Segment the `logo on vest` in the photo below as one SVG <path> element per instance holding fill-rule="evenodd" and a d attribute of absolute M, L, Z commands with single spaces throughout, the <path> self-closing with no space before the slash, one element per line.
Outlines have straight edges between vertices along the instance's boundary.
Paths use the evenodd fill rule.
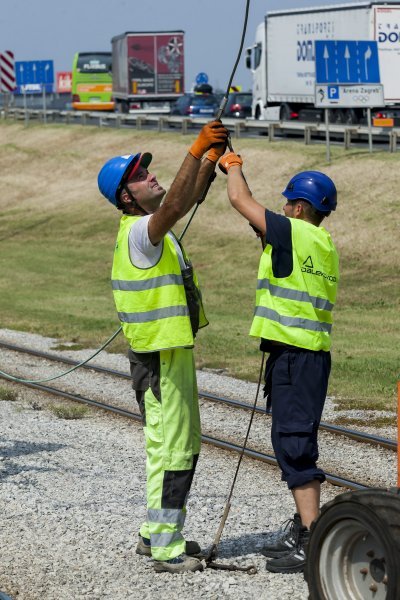
<path fill-rule="evenodd" d="M 323 272 L 319 270 L 314 270 L 313 260 L 312 259 L 311 255 L 309 255 L 303 263 L 303 267 L 302 265 L 301 270 L 303 273 L 313 274 L 311 275 L 321 276 L 330 281 L 335 282 L 338 280 L 335 276 L 326 274 Z"/>
<path fill-rule="evenodd" d="M 303 263 L 303 265 L 309 268 L 313 269 L 313 262 L 311 256 L 308 256 L 306 260 Z"/>

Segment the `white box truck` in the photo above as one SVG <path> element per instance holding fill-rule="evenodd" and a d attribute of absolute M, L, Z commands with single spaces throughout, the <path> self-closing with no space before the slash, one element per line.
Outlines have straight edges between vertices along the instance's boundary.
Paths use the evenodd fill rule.
<path fill-rule="evenodd" d="M 376 107 L 375 113 L 381 112 L 382 117 L 400 117 L 400 2 L 357 2 L 350 4 L 343 4 L 269 12 L 262 23 L 258 26 L 254 45 L 246 50 L 246 66 L 251 69 L 253 77 L 253 99 L 252 116 L 257 119 L 278 120 L 322 120 L 322 109 L 314 108 L 315 96 L 315 40 L 375 40 L 378 45 L 379 67 L 384 96 L 384 107 Z M 365 109 L 360 108 L 338 109 L 331 109 L 331 121 L 342 123 L 357 123 L 365 117 Z"/>

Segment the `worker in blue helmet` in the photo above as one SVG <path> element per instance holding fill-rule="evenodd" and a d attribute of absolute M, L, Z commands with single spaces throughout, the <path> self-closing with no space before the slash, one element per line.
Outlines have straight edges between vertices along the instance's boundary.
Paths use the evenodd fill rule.
<path fill-rule="evenodd" d="M 282 573 L 300 572 L 304 569 L 310 526 L 319 514 L 320 486 L 326 475 L 317 465 L 318 453 L 317 434 L 326 396 L 331 364 L 330 348 L 331 344 L 332 312 L 336 299 L 339 271 L 338 255 L 330 234 L 321 224 L 337 207 L 337 193 L 333 181 L 325 174 L 318 171 L 303 171 L 291 178 L 282 193 L 286 200 L 282 215 L 271 212 L 254 199 L 242 174 L 242 158 L 232 152 L 220 158 L 220 167 L 227 175 L 228 197 L 233 207 L 248 220 L 263 241 L 263 251 L 259 266 L 255 309 L 250 335 L 261 339 L 260 349 L 269 353 L 265 371 L 265 395 L 267 399 L 267 409 L 272 408 L 271 439 L 282 476 L 293 495 L 296 511 L 290 525 L 278 539 L 264 545 L 262 553 L 270 559 L 266 566 L 268 571 Z"/>
<path fill-rule="evenodd" d="M 98 185 L 101 192 L 122 214 L 114 254 L 112 273 L 112 288 L 118 316 L 129 347 L 129 357 L 133 386 L 143 419 L 147 459 L 147 516 L 140 529 L 136 553 L 154 558 L 154 571 L 178 573 L 203 569 L 201 560 L 197 557 L 201 550 L 198 542 L 185 540 L 182 534 L 186 513 L 186 505 L 200 449 L 200 421 L 193 347 L 198 329 L 207 325 L 197 276 L 182 245 L 170 230 L 202 197 L 219 158 L 225 151 L 228 132 L 221 122 L 214 121 L 204 126 L 190 148 L 167 193 L 153 172 L 149 171 L 152 155 L 146 152 L 114 157 L 105 163 L 98 175 Z"/>

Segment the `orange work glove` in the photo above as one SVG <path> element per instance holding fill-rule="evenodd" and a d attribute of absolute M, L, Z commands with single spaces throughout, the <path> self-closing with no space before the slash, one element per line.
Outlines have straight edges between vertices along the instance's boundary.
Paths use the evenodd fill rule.
<path fill-rule="evenodd" d="M 228 154 L 224 155 L 221 159 L 219 163 L 219 167 L 221 171 L 225 174 L 227 174 L 230 167 L 235 166 L 242 166 L 243 162 L 243 161 L 240 156 L 241 155 L 238 155 L 233 152 L 229 152 Z"/>
<path fill-rule="evenodd" d="M 209 150 L 214 144 L 226 143 L 228 132 L 227 130 L 220 121 L 213 121 L 203 126 L 195 141 L 189 149 L 189 153 L 197 159 L 201 159 L 205 152 Z"/>
<path fill-rule="evenodd" d="M 226 143 L 213 145 L 208 152 L 206 156 L 207 159 L 213 163 L 216 164 L 221 157 L 225 153 L 227 144 Z"/>

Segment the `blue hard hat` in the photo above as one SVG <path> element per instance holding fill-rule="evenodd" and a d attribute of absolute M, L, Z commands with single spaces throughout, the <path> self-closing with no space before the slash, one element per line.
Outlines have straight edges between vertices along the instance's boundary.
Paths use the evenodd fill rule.
<path fill-rule="evenodd" d="M 147 169 L 152 159 L 151 153 L 138 153 L 127 155 L 119 156 L 112 158 L 105 163 L 98 175 L 98 186 L 100 191 L 112 204 L 116 206 L 123 186 L 128 179 L 140 165 Z"/>
<path fill-rule="evenodd" d="M 296 200 L 303 199 L 307 201 L 317 210 L 323 213 L 334 211 L 337 205 L 337 193 L 336 188 L 332 180 L 326 175 L 318 171 L 305 171 L 297 174 L 290 180 L 282 194 L 289 200 Z"/>

